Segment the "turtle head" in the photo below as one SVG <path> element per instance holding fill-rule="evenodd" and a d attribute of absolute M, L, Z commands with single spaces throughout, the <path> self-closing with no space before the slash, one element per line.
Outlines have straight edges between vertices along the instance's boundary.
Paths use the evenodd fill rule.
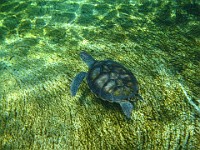
<path fill-rule="evenodd" d="M 89 68 L 93 65 L 96 61 L 93 57 L 86 52 L 84 51 L 83 50 L 80 54 L 81 59 L 87 64 Z"/>

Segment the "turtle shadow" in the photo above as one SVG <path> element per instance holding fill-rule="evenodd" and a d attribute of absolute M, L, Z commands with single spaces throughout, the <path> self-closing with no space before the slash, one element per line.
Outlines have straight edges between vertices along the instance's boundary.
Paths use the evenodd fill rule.
<path fill-rule="evenodd" d="M 91 107 L 96 104 L 101 105 L 104 109 L 105 107 L 105 111 L 109 110 L 120 111 L 121 111 L 121 108 L 119 104 L 115 103 L 109 102 L 98 97 L 93 94 L 91 94 L 91 90 L 89 89 L 85 89 L 85 90 L 81 92 L 81 97 L 79 99 L 79 103 L 84 106 L 85 105 L 91 105 Z M 90 99 L 92 100 L 89 100 Z"/>
<path fill-rule="evenodd" d="M 99 107 L 102 107 L 103 112 L 108 113 L 108 112 L 112 114 L 112 115 L 114 114 L 121 113 L 123 116 L 123 112 L 122 109 L 118 103 L 110 102 L 102 99 L 98 97 L 93 94 L 90 93 L 92 92 L 88 89 L 87 89 L 82 92 L 81 93 L 81 97 L 79 99 L 79 104 L 84 107 L 86 108 L 91 107 L 89 108 L 94 107 L 94 109 L 98 109 L 94 106 L 97 105 L 99 105 Z M 115 116 L 119 119 L 117 116 L 119 115 L 117 115 Z"/>
<path fill-rule="evenodd" d="M 101 105 L 107 110 L 121 111 L 121 108 L 119 104 L 110 102 L 103 100 L 100 98 L 96 97 L 95 99 L 96 103 L 100 104 Z"/>
<path fill-rule="evenodd" d="M 115 118 L 117 122 L 121 121 L 123 122 L 125 121 L 127 123 L 132 123 L 133 120 L 131 118 L 127 118 L 124 113 L 120 105 L 120 104 L 113 102 L 109 102 L 101 99 L 97 97 L 96 96 L 95 102 L 103 107 L 103 108 L 105 112 L 109 112 L 111 116 Z M 133 105 L 135 104 L 133 103 L 132 103 Z"/>
<path fill-rule="evenodd" d="M 102 109 L 100 113 L 109 113 L 119 121 L 120 120 L 126 121 L 130 122 L 132 120 L 127 118 L 124 115 L 121 107 L 120 104 L 114 102 L 110 102 L 102 99 L 96 96 L 96 95 L 90 92 L 92 91 L 88 88 L 83 89 L 80 95 L 81 95 L 78 100 L 79 105 L 81 105 L 81 107 L 85 107 L 86 109 L 90 108 L 99 109 L 95 106 L 99 105 Z M 135 102 L 132 102 L 133 105 L 135 105 Z M 86 111 L 90 111 L 92 109 L 90 109 Z M 121 116 L 122 114 L 123 118 L 122 120 Z"/>

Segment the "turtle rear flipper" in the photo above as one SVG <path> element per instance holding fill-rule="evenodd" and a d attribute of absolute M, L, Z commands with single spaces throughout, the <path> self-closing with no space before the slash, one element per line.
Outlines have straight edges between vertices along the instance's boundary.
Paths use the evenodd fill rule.
<path fill-rule="evenodd" d="M 76 76 L 73 80 L 70 87 L 71 95 L 74 96 L 75 96 L 81 83 L 86 76 L 88 74 L 85 72 L 80 72 L 80 73 L 76 75 Z"/>
<path fill-rule="evenodd" d="M 131 119 L 131 114 L 133 109 L 133 105 L 129 102 L 128 101 L 124 101 L 119 103 L 125 115 L 128 119 Z"/>

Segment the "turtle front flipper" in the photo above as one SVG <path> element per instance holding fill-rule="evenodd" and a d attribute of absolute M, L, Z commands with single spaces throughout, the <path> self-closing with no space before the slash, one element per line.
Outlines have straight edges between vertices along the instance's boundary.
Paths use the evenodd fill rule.
<path fill-rule="evenodd" d="M 81 83 L 86 76 L 88 74 L 85 72 L 80 72 L 80 73 L 76 75 L 71 84 L 70 91 L 71 91 L 71 95 L 74 96 L 75 96 Z"/>
<path fill-rule="evenodd" d="M 121 102 L 119 103 L 125 115 L 128 119 L 131 119 L 132 109 L 133 111 L 133 106 L 130 102 L 126 101 Z"/>

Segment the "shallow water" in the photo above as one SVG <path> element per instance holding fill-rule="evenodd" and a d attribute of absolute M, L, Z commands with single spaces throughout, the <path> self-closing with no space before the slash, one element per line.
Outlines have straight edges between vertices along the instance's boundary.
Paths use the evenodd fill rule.
<path fill-rule="evenodd" d="M 199 141 L 200 125 L 199 119 L 200 113 L 200 72 L 199 68 L 200 64 L 200 21 L 200 4 L 195 1 L 161 1 L 151 0 L 147 1 L 137 0 L 133 1 L 121 0 L 79 0 L 75 1 L 61 0 L 37 0 L 33 1 L 13 0 L 9 1 L 1 0 L 0 5 L 0 125 L 0 149 L 200 149 Z M 127 120 L 118 105 L 103 101 L 91 93 L 85 81 L 80 87 L 76 97 L 70 96 L 70 85 L 75 75 L 79 72 L 88 70 L 87 66 L 81 61 L 79 54 L 84 49 L 97 60 L 112 59 L 121 63 L 133 72 L 139 82 L 140 92 L 145 101 L 134 102 L 134 109 L 132 113 L 132 120 Z"/>

